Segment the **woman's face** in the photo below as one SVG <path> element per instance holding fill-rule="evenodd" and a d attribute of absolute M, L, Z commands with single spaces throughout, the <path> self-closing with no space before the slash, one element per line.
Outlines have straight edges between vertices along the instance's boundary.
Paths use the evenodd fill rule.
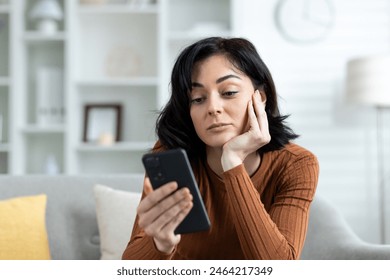
<path fill-rule="evenodd" d="M 207 146 L 215 148 L 220 148 L 228 141 L 234 137 L 243 133 L 248 129 L 247 106 L 255 90 L 249 77 L 233 66 L 225 56 L 221 55 L 214 55 L 196 64 L 192 74 L 192 90 L 190 96 L 191 103 L 190 108 L 190 114 L 197 134 L 200 138 Z"/>

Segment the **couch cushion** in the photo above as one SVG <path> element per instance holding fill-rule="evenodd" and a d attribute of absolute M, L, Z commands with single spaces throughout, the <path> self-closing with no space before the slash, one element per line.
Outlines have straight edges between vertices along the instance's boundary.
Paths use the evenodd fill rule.
<path fill-rule="evenodd" d="M 45 260 L 50 259 L 50 255 L 48 239 L 45 222 L 45 214 L 47 198 L 46 195 L 19 197 L 0 201 L 0 259 L 17 260 Z"/>
<path fill-rule="evenodd" d="M 116 174 L 111 175 L 89 175 L 67 176 L 68 175 L 54 176 L 31 175 L 25 176 L 0 176 L 0 199 L 4 199 L 24 195 L 34 195 L 43 193 L 47 195 L 47 207 L 46 222 L 50 246 L 50 250 L 52 259 L 68 259 L 73 260 L 90 259 L 100 259 L 100 252 L 99 235 L 96 217 L 93 187 L 97 184 L 107 185 L 113 188 L 130 191 L 142 191 L 143 174 L 130 174 L 126 175 Z"/>
<path fill-rule="evenodd" d="M 100 238 L 100 243 L 101 259 L 105 260 L 109 259 L 114 260 L 120 260 L 129 240 L 136 215 L 136 210 L 140 200 L 141 194 L 134 192 L 128 192 L 119 190 L 115 190 L 109 187 L 101 185 L 96 185 L 94 190 L 96 205 L 96 212 Z"/>

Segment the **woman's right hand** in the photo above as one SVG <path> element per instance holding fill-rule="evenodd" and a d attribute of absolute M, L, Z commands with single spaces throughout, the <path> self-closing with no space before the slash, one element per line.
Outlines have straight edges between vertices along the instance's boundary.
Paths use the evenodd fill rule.
<path fill-rule="evenodd" d="M 144 191 L 146 195 L 137 208 L 138 220 L 138 224 L 145 232 L 149 236 L 153 237 L 156 246 L 158 250 L 164 253 L 171 253 L 176 245 L 180 242 L 181 236 L 173 232 L 176 228 L 184 219 L 190 211 L 193 205 L 192 200 L 192 196 L 188 188 L 182 188 L 177 191 L 178 187 L 177 182 L 170 182 L 162 186 L 155 190 L 152 187 L 149 178 L 146 177 L 144 181 Z"/>

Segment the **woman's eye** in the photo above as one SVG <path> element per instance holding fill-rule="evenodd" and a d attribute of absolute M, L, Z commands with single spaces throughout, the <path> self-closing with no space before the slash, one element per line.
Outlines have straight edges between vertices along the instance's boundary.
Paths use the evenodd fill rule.
<path fill-rule="evenodd" d="M 239 92 L 237 91 L 226 91 L 228 92 L 224 92 L 223 95 L 228 97 L 232 97 L 233 96 L 237 93 Z"/>
<path fill-rule="evenodd" d="M 203 98 L 195 98 L 191 100 L 191 104 L 200 104 L 203 100 Z"/>

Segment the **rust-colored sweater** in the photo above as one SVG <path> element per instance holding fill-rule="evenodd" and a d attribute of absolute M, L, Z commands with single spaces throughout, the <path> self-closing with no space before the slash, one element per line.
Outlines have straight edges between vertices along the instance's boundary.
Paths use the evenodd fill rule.
<path fill-rule="evenodd" d="M 262 155 L 260 167 L 250 178 L 242 164 L 223 173 L 223 179 L 214 173 L 206 163 L 194 171 L 211 223 L 210 230 L 203 232 L 187 234 L 182 234 L 180 242 L 171 254 L 165 254 L 158 251 L 155 246 L 152 238 L 146 235 L 138 225 L 138 218 L 135 222 L 131 238 L 123 255 L 123 259 L 298 259 L 304 244 L 308 223 L 309 207 L 314 195 L 318 180 L 319 168 L 316 157 L 310 152 L 295 144 L 288 144 L 283 149 L 266 153 Z"/>

